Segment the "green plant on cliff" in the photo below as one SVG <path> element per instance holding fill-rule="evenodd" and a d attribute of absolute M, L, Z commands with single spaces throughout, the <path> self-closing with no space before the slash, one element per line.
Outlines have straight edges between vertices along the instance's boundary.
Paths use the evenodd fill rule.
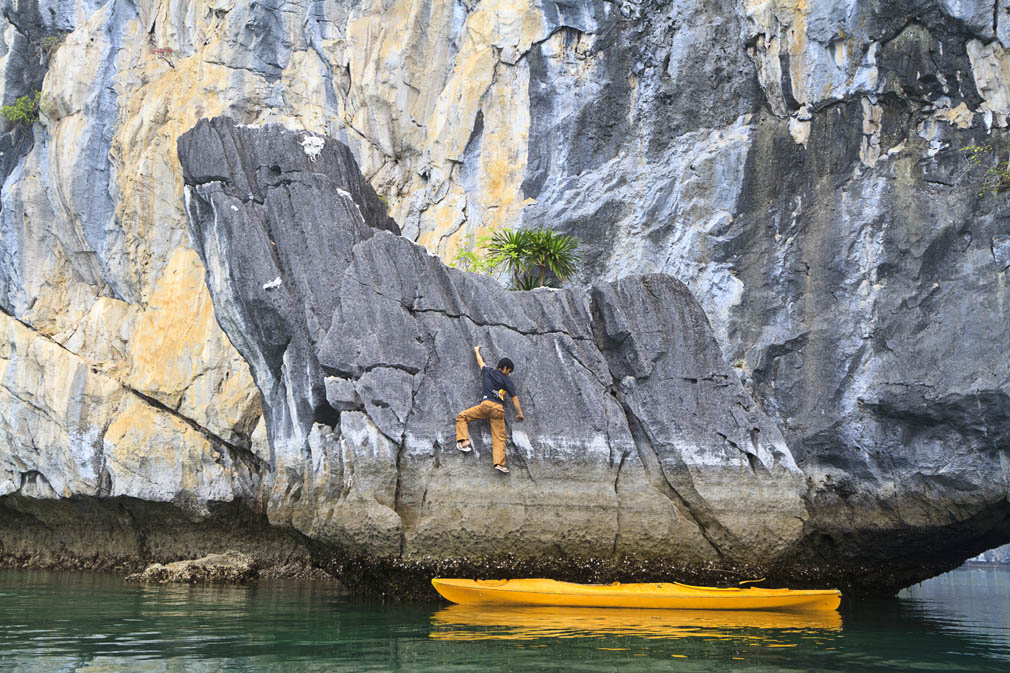
<path fill-rule="evenodd" d="M 500 230 L 493 235 L 488 245 L 488 258 L 495 269 L 502 269 L 510 275 L 513 290 L 526 290 L 545 286 L 552 276 L 563 282 L 573 275 L 580 260 L 577 252 L 578 242 L 573 236 L 557 233 L 546 227 L 535 229 Z"/>
<path fill-rule="evenodd" d="M 41 92 L 36 89 L 33 93 L 17 98 L 13 104 L 0 106 L 0 113 L 6 121 L 13 123 L 11 124 L 29 126 L 38 120 L 39 104 Z"/>
<path fill-rule="evenodd" d="M 1010 160 L 992 163 L 993 148 L 991 144 L 980 145 L 971 143 L 960 150 L 967 155 L 968 162 L 974 166 L 986 168 L 981 183 L 980 196 L 990 193 L 994 195 L 1010 187 Z"/>
<path fill-rule="evenodd" d="M 48 62 L 52 57 L 64 40 L 66 34 L 61 32 L 48 35 L 41 38 L 39 42 L 39 51 Z"/>
<path fill-rule="evenodd" d="M 475 236 L 472 234 L 465 236 L 453 259 L 451 266 L 467 271 L 488 275 L 492 275 L 496 269 L 488 257 L 487 248 L 491 235 L 485 235 Z"/>
<path fill-rule="evenodd" d="M 54 121 L 58 119 L 59 109 L 52 98 L 48 96 L 40 97 L 39 106 L 39 110 L 44 117 Z"/>
<path fill-rule="evenodd" d="M 573 275 L 580 260 L 577 253 L 578 241 L 570 235 L 559 234 L 545 227 L 533 230 L 501 230 L 491 235 L 467 236 L 457 251 L 452 265 L 463 270 L 492 275 L 503 272 L 508 275 L 513 290 L 528 290 L 547 285 L 552 277 L 563 282 Z"/>

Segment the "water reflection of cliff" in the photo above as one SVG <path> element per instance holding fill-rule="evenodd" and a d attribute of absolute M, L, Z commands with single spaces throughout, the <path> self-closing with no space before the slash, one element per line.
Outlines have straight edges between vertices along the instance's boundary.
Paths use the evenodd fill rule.
<path fill-rule="evenodd" d="M 617 636 L 629 636 L 651 639 L 708 638 L 777 638 L 786 632 L 793 634 L 812 633 L 823 634 L 842 629 L 842 617 L 835 611 L 798 612 L 718 611 L 543 607 L 459 605 L 451 605 L 432 615 L 432 630 L 430 637 L 437 640 L 525 640 L 543 638 L 575 638 Z"/>

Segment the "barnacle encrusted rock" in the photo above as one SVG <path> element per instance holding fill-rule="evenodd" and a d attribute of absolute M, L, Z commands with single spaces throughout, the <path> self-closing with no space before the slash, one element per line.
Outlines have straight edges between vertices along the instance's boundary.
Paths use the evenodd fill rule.
<path fill-rule="evenodd" d="M 208 583 L 245 584 L 257 581 L 260 574 L 253 558 L 233 550 L 218 554 L 213 554 L 197 559 L 179 561 L 166 564 L 155 563 L 148 566 L 144 571 L 126 576 L 127 582 L 164 584 L 169 583 L 202 584 Z"/>

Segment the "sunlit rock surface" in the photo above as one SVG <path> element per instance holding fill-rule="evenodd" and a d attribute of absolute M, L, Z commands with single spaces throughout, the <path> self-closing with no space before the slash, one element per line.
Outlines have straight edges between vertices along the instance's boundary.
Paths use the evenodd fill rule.
<path fill-rule="evenodd" d="M 798 541 L 806 514 L 801 498 L 803 479 L 776 428 L 756 407 L 722 357 L 703 312 L 681 283 L 667 276 L 634 277 L 581 290 L 508 291 L 489 278 L 449 269 L 419 246 L 402 237 L 359 172 L 348 149 L 332 141 L 312 152 L 314 136 L 273 126 L 254 129 L 220 118 L 201 123 L 179 140 L 193 239 L 208 269 L 208 282 L 222 325 L 250 364 L 263 396 L 275 479 L 267 494 L 269 519 L 336 547 L 344 556 L 395 556 L 407 560 L 493 557 L 637 558 L 689 563 L 758 560 L 772 566 Z M 528 421 L 511 425 L 513 475 L 505 477 L 491 468 L 486 424 L 475 424 L 477 451 L 465 455 L 454 448 L 453 416 L 479 398 L 479 377 L 471 347 L 481 343 L 491 359 L 507 355 L 519 363 L 516 376 Z"/>
<path fill-rule="evenodd" d="M 215 321 L 201 263 L 186 232 L 176 140 L 200 118 L 225 113 L 244 123 L 274 122 L 343 140 L 405 234 L 450 261 L 470 235 L 501 226 L 549 224 L 582 238 L 586 283 L 641 273 L 669 273 L 687 285 L 708 316 L 719 344 L 755 402 L 774 421 L 808 482 L 824 558 L 836 558 L 851 518 L 875 520 L 882 541 L 938 570 L 1007 540 L 1007 242 L 1005 194 L 978 196 L 985 167 L 968 165 L 960 148 L 974 142 L 994 145 L 985 162 L 1005 160 L 1010 93 L 1010 18 L 1005 0 L 898 2 L 507 0 L 328 0 L 317 2 L 0 1 L 0 93 L 5 104 L 41 88 L 41 119 L 30 127 L 5 125 L 0 137 L 0 309 L 6 314 L 0 359 L 0 494 L 158 498 L 200 516 L 215 502 L 254 499 L 260 477 L 235 464 L 269 464 L 271 452 L 251 371 Z M 951 517 L 974 523 L 948 530 L 940 549 L 929 540 Z M 193 465 L 212 465 L 203 477 L 184 476 Z M 922 531 L 910 539 L 890 534 L 896 529 Z"/>
<path fill-rule="evenodd" d="M 156 584 L 180 583 L 187 584 L 205 584 L 209 583 L 230 584 L 248 584 L 259 580 L 259 573 L 254 559 L 237 551 L 230 550 L 222 554 L 213 554 L 197 559 L 179 561 L 166 564 L 155 563 L 145 568 L 143 572 L 127 576 L 126 580 L 130 582 Z"/>
<path fill-rule="evenodd" d="M 487 278 L 452 270 L 398 234 L 343 146 L 277 126 L 250 128 L 219 118 L 199 124 L 179 142 L 193 239 L 208 269 L 208 282 L 221 322 L 249 363 L 263 393 L 275 480 L 266 496 L 269 518 L 332 546 L 342 558 L 397 559 L 437 571 L 442 560 L 513 557 L 612 561 L 631 558 L 648 562 L 753 564 L 776 577 L 838 583 L 860 590 L 887 590 L 935 568 L 907 551 L 960 535 L 999 535 L 999 519 L 908 508 L 903 523 L 889 522 L 888 502 L 862 502 L 857 515 L 840 522 L 839 501 L 822 497 L 802 478 L 778 430 L 752 401 L 719 351 L 707 320 L 684 286 L 666 275 L 634 276 L 586 289 L 509 293 Z M 478 387 L 470 347 L 478 343 L 527 367 L 519 379 L 529 422 L 511 426 L 513 475 L 507 479 L 488 468 L 486 436 L 473 455 L 454 450 L 451 416 L 474 400 Z M 941 497 L 949 504 L 974 482 L 950 483 Z M 984 490 L 964 507 L 984 511 Z"/>

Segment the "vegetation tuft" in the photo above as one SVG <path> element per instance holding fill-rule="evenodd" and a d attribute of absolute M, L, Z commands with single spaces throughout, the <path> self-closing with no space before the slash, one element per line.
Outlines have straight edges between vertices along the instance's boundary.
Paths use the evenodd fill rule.
<path fill-rule="evenodd" d="M 544 226 L 537 229 L 500 230 L 489 236 L 468 237 L 464 245 L 456 254 L 454 265 L 465 270 L 492 275 L 500 271 L 507 273 L 513 290 L 526 290 L 547 286 L 553 278 L 562 283 L 574 274 L 580 261 L 577 251 L 578 241 L 573 236 L 557 233 Z"/>
<path fill-rule="evenodd" d="M 987 193 L 996 194 L 1010 187 L 1010 160 L 999 162 L 992 164 L 989 158 L 993 153 L 993 148 L 991 144 L 980 145 L 976 144 L 971 144 L 960 149 L 965 153 L 970 164 L 980 167 L 986 167 L 979 196 L 983 196 Z"/>
<path fill-rule="evenodd" d="M 30 126 L 38 120 L 39 116 L 39 105 L 41 94 L 37 89 L 33 93 L 17 98 L 13 104 L 0 107 L 0 115 L 7 121 L 15 125 Z"/>
<path fill-rule="evenodd" d="M 464 238 L 462 244 L 458 249 L 451 265 L 462 270 L 488 275 L 492 275 L 495 270 L 487 253 L 487 248 L 492 236 L 488 234 L 475 237 L 472 233 Z"/>
<path fill-rule="evenodd" d="M 48 35 L 41 38 L 39 42 L 39 49 L 46 61 L 50 60 L 59 47 L 63 42 L 66 34 L 61 32 Z"/>

